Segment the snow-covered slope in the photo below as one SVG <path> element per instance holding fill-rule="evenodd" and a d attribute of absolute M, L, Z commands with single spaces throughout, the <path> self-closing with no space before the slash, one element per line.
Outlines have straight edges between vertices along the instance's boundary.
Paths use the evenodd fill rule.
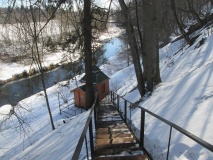
<path fill-rule="evenodd" d="M 66 124 L 58 128 L 57 130 L 50 132 L 33 145 L 29 147 L 24 151 L 12 158 L 18 160 L 26 159 L 31 160 L 29 159 L 40 160 L 44 159 L 46 160 L 50 159 L 50 160 L 54 159 L 58 159 L 62 160 L 63 159 L 67 159 L 67 160 L 72 158 L 74 152 L 79 140 L 88 116 L 89 115 L 89 111 L 87 111 L 75 117 Z"/>
<path fill-rule="evenodd" d="M 47 89 L 52 114 L 56 130 L 52 133 L 49 116 L 47 110 L 44 94 L 43 92 L 31 96 L 18 103 L 19 104 L 15 107 L 16 115 L 11 116 L 11 118 L 7 120 L 9 112 L 10 113 L 13 106 L 7 105 L 0 107 L 0 119 L 1 125 L 0 132 L 1 130 L 0 141 L 0 159 L 3 160 L 14 159 L 13 157 L 18 154 L 24 151 L 26 157 L 32 156 L 28 153 L 31 152 L 35 149 L 33 153 L 33 157 L 26 159 L 31 159 L 36 157 L 39 155 L 35 152 L 38 151 L 40 155 L 46 148 L 50 152 L 49 148 L 59 147 L 58 142 L 64 143 L 66 139 L 70 141 L 70 145 L 75 145 L 74 141 L 72 135 L 77 134 L 77 138 L 81 131 L 77 132 L 77 131 L 82 125 L 78 126 L 77 122 L 85 119 L 72 120 L 66 125 L 64 125 L 63 121 L 69 121 L 66 116 L 72 117 L 81 113 L 84 110 L 74 107 L 73 102 L 73 94 L 69 92 L 76 87 L 76 80 L 71 80 L 66 82 L 61 82 Z M 60 115 L 59 107 L 59 101 L 62 109 L 64 106 L 68 106 L 63 110 L 70 114 L 61 113 Z M 24 154 L 20 154 L 21 155 L 15 158 L 19 159 L 24 159 Z M 78 81 L 82 76 L 76 76 Z M 69 155 L 68 159 L 70 159 L 71 153 L 70 151 Z M 52 155 L 44 155 L 48 157 Z M 67 104 L 63 102 L 68 101 Z M 56 151 L 54 149 L 54 156 Z M 70 127 L 70 130 L 66 129 Z M 64 139 L 61 137 L 67 137 Z M 48 141 L 49 145 L 46 145 Z M 32 146 L 28 149 L 26 149 L 30 146 Z M 30 145 L 36 144 L 33 146 Z M 72 132 L 75 130 L 76 132 Z M 63 148 L 60 149 L 64 150 Z"/>
<path fill-rule="evenodd" d="M 192 46 L 185 45 L 182 40 L 177 41 L 169 44 L 160 50 L 160 63 L 162 83 L 157 86 L 150 97 L 143 100 L 139 105 L 174 123 L 192 133 L 211 144 L 213 144 L 213 136 L 212 132 L 213 128 L 213 33 L 212 26 L 207 29 L 202 29 L 196 33 L 200 35 Z M 154 159 L 164 159 L 166 155 L 168 141 L 169 127 L 148 115 L 147 114 L 145 132 L 146 138 L 146 145 L 152 153 Z M 213 154 L 188 138 L 185 137 L 173 129 L 172 135 L 170 159 L 198 159 L 200 160 L 213 159 Z M 134 76 L 124 77 L 128 75 L 120 75 L 126 79 L 123 83 L 123 87 L 118 86 L 120 94 L 125 96 L 128 100 L 133 102 L 139 100 L 138 91 L 134 90 L 126 95 L 126 93 L 132 88 L 130 84 L 134 84 L 128 78 L 132 79 Z M 132 118 L 136 127 L 140 129 L 140 117 L 142 111 L 135 109 Z M 126 72 L 128 69 L 123 70 L 126 74 L 131 72 Z M 120 70 L 117 74 L 122 73 Z M 121 76 L 118 74 L 117 78 Z"/>

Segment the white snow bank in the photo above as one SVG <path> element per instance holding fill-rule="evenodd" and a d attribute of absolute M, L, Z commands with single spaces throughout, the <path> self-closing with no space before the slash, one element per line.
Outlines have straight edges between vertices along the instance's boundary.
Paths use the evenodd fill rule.
<path fill-rule="evenodd" d="M 4 120 L 11 111 L 13 109 L 11 105 L 5 105 L 1 107 L 0 108 L 0 121 Z"/>
<path fill-rule="evenodd" d="M 88 116 L 90 112 L 88 111 L 77 116 L 68 122 L 67 121 L 66 125 L 61 126 L 57 129 L 51 132 L 50 132 L 37 142 L 31 146 L 26 149 L 26 150 L 15 156 L 12 159 L 20 160 L 25 159 L 32 159 L 37 160 L 46 159 L 44 160 L 51 159 L 70 160 L 74 152 L 86 122 Z"/>
<path fill-rule="evenodd" d="M 144 97 L 142 102 L 139 105 L 170 121 L 209 143 L 213 145 L 213 136 L 212 132 L 213 128 L 213 80 L 213 34 L 208 28 L 206 29 L 201 29 L 193 35 L 198 34 L 199 36 L 192 46 L 185 44 L 183 40 L 181 40 L 171 43 L 160 49 L 160 66 L 162 82 L 155 89 L 150 97 Z M 165 159 L 166 157 L 169 133 L 169 127 L 165 124 L 147 114 L 146 113 L 145 134 L 145 146 L 155 159 Z M 170 150 L 170 155 L 169 159 L 190 160 L 213 160 L 213 153 L 209 151 L 177 131 L 173 128 Z M 139 91 L 135 88 L 137 85 L 133 65 L 132 65 L 111 75 L 110 85 L 111 90 L 115 90 L 118 94 L 122 96 L 131 102 L 137 102 L 140 98 Z M 140 109 L 135 108 L 132 112 L 132 117 L 133 123 L 136 128 L 140 129 L 141 113 Z M 119 104 L 123 104 L 122 100 Z"/>
<path fill-rule="evenodd" d="M 178 41 L 174 43 L 171 43 L 161 49 L 160 57 L 161 57 L 160 63 L 161 71 L 161 75 L 163 82 L 159 84 L 150 97 L 146 100 L 140 103 L 141 106 L 170 121 L 174 123 L 211 144 L 213 144 L 213 136 L 212 132 L 213 128 L 213 109 L 212 111 L 213 103 L 213 35 L 207 35 L 206 30 L 200 31 L 200 36 L 193 45 L 189 47 L 187 45 L 180 50 L 182 42 Z M 169 160 L 170 159 L 191 159 L 208 160 L 213 159 L 213 153 L 202 147 L 192 140 L 184 136 L 180 133 L 173 129 Z M 161 122 L 146 114 L 146 125 L 145 130 L 146 140 L 146 146 L 155 158 L 160 159 L 166 156 L 168 141 L 169 127 Z M 136 109 L 132 118 L 136 127 L 140 129 L 140 119 L 141 111 Z M 204 44 L 199 46 L 201 39 L 205 39 Z"/>

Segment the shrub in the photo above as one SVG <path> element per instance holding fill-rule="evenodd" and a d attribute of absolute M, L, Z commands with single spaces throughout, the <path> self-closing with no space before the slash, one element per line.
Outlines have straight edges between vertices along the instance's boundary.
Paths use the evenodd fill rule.
<path fill-rule="evenodd" d="M 32 76 L 36 74 L 37 72 L 35 68 L 31 68 L 29 71 L 29 76 Z"/>
<path fill-rule="evenodd" d="M 25 78 L 29 76 L 29 75 L 25 69 L 20 75 L 20 78 Z"/>

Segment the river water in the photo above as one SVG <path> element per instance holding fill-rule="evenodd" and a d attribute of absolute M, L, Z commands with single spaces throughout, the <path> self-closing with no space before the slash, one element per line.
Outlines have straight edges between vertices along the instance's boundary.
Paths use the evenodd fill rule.
<path fill-rule="evenodd" d="M 113 56 L 117 54 L 118 52 L 122 50 L 124 43 L 122 39 L 117 37 L 110 40 L 110 41 L 104 44 L 103 49 L 105 52 L 104 51 L 104 56 L 107 60 L 108 59 Z"/>
<path fill-rule="evenodd" d="M 22 79 L 8 83 L 0 87 L 0 106 L 2 106 L 6 104 L 16 105 L 19 101 L 23 99 L 39 92 L 43 90 L 42 88 L 41 79 L 39 75 L 36 75 L 31 77 Z M 65 80 L 67 80 L 75 76 L 73 71 L 72 70 L 68 70 L 62 67 L 60 67 L 45 73 L 44 77 L 46 86 L 47 88 L 52 86 L 58 82 Z M 102 58 L 103 57 L 107 60 L 111 57 L 115 55 L 122 49 L 123 43 L 122 39 L 115 37 L 105 43 L 101 49 L 103 52 Z M 103 60 L 102 63 L 104 62 Z"/>

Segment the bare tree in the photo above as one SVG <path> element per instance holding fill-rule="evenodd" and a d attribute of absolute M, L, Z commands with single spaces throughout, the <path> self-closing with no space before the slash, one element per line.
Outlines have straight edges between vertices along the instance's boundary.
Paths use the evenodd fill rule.
<path fill-rule="evenodd" d="M 183 37 L 189 45 L 192 45 L 194 43 L 192 41 L 187 34 L 181 24 L 178 18 L 176 10 L 175 0 L 171 0 L 171 8 L 175 19 L 178 27 Z"/>
<path fill-rule="evenodd" d="M 138 34 L 139 34 L 140 46 L 139 48 L 141 49 L 141 53 L 143 62 L 143 67 L 144 71 L 143 72 L 144 79 L 146 82 L 146 64 L 145 66 L 146 62 L 146 58 L 144 53 L 145 53 L 143 50 L 143 36 L 141 31 L 141 27 L 139 21 L 139 12 L 138 14 L 139 10 L 139 7 L 138 0 L 134 0 L 135 5 L 135 9 L 136 23 Z"/>
<path fill-rule="evenodd" d="M 137 79 L 138 85 L 138 89 L 140 93 L 141 97 L 143 97 L 145 93 L 145 88 L 143 76 L 142 70 L 141 66 L 140 61 L 138 50 L 138 48 L 136 40 L 134 33 L 133 25 L 132 24 L 128 9 L 124 1 L 125 0 L 119 0 L 119 3 L 121 7 L 123 15 L 125 19 L 126 26 L 126 30 L 129 42 L 131 52 L 133 60 L 133 62 Z"/>
<path fill-rule="evenodd" d="M 85 65 L 86 83 L 86 105 L 88 108 L 92 106 L 94 98 L 93 84 L 92 69 L 92 51 L 91 47 L 92 39 L 92 35 L 91 18 L 91 1 L 89 0 L 84 0 L 84 12 L 83 27 L 84 45 L 84 51 L 85 61 Z"/>
<path fill-rule="evenodd" d="M 46 85 L 44 77 L 44 67 L 42 59 L 44 54 L 44 50 L 43 45 L 44 47 L 43 31 L 44 29 L 48 24 L 54 16 L 57 10 L 62 4 L 66 0 L 61 0 L 55 4 L 53 5 L 57 6 L 50 12 L 52 13 L 45 13 L 43 10 L 43 6 L 42 2 L 39 1 L 33 2 L 29 0 L 28 4 L 29 4 L 28 8 L 22 8 L 20 15 L 20 17 L 17 17 L 17 16 L 13 14 L 13 18 L 17 21 L 15 22 L 19 24 L 17 28 L 21 30 L 24 34 L 27 42 L 29 42 L 27 44 L 30 49 L 33 63 L 35 64 L 38 69 L 40 73 L 41 80 L 44 93 L 47 107 L 49 115 L 52 128 L 54 130 L 55 128 L 51 111 L 50 107 L 49 100 L 46 89 Z M 45 20 L 44 24 L 41 22 Z M 12 14 L 11 12 L 10 17 Z"/>
<path fill-rule="evenodd" d="M 194 18 L 197 22 L 199 25 L 199 27 L 202 27 L 203 25 L 203 23 L 198 14 L 195 10 L 193 6 L 193 2 L 190 0 L 186 0 L 188 8 L 189 8 L 189 11 Z"/>
<path fill-rule="evenodd" d="M 154 85 L 160 83 L 161 81 L 160 75 L 159 60 L 159 42 L 158 21 L 158 17 L 156 13 L 157 2 L 152 0 L 150 1 L 143 0 L 143 31 L 144 39 L 143 44 L 144 50 L 143 48 L 144 53 L 145 63 L 144 61 L 146 71 L 147 89 L 150 91 L 152 91 Z"/>
<path fill-rule="evenodd" d="M 7 111 L 9 108 L 9 112 L 7 113 L 0 113 L 1 120 L 0 123 L 0 132 L 3 132 L 1 131 L 9 129 L 14 130 L 19 130 L 20 133 L 25 136 L 26 135 L 28 135 L 28 132 L 33 129 L 29 125 L 28 121 L 25 116 L 31 112 L 30 107 L 23 103 L 19 103 L 15 105 L 8 105 L 4 106 L 7 107 Z M 10 101 L 10 99 L 7 94 L 3 93 L 1 94 L 4 94 L 6 98 Z M 11 125 L 12 122 L 12 127 Z"/>

